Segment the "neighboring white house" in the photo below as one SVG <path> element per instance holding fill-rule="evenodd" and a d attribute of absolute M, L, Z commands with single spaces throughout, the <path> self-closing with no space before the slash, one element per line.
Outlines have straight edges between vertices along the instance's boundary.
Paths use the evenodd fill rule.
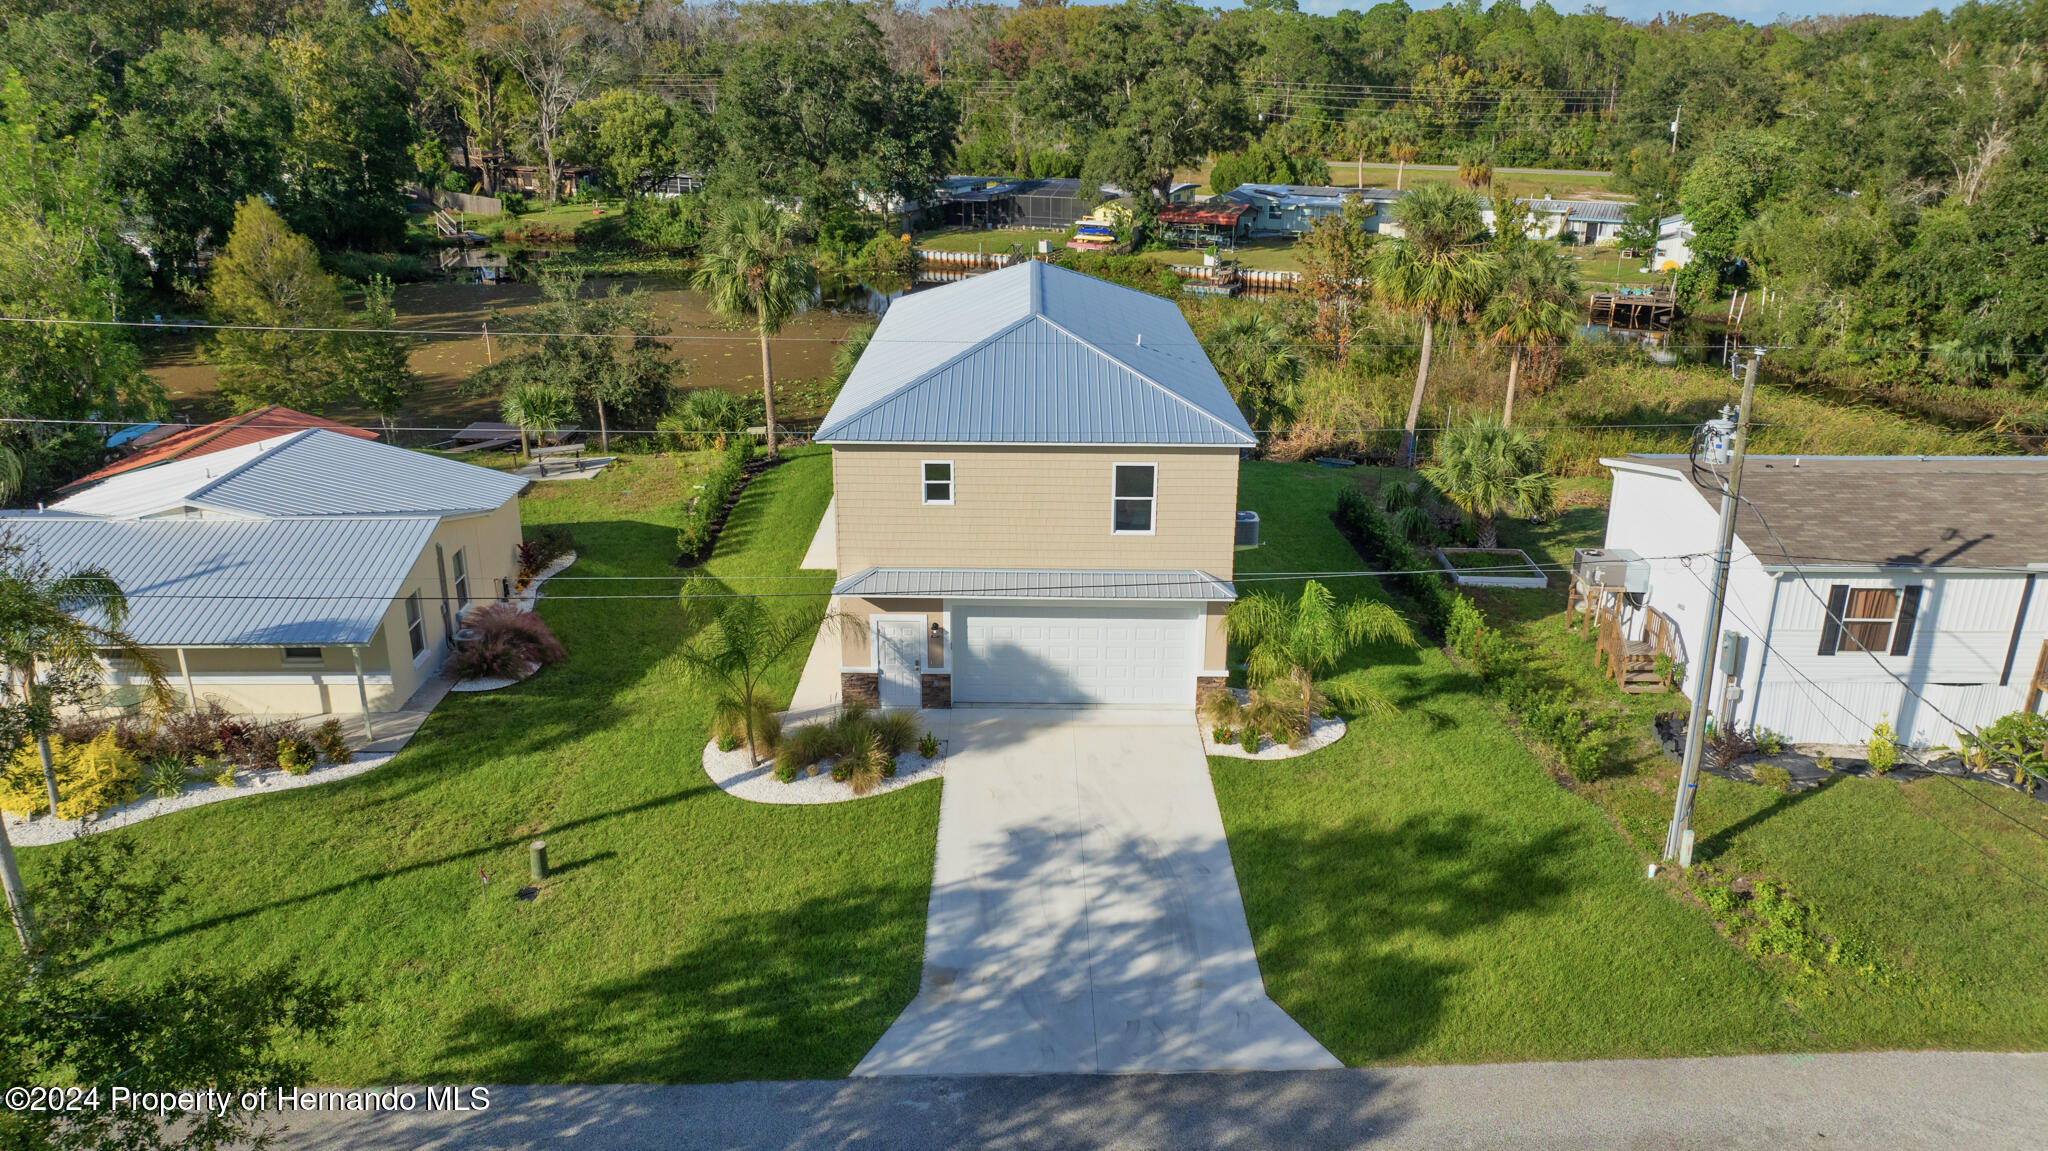
<path fill-rule="evenodd" d="M 2048 590 L 2036 587 L 2048 561 L 2048 459 L 1999 457 L 1750 457 L 1745 468 L 1723 630 L 1739 637 L 1736 672 L 1724 675 L 1716 653 L 1701 653 L 1718 519 L 1719 483 L 1703 470 L 1696 481 L 1688 457 L 1638 455 L 1601 461 L 1615 476 L 1605 546 L 1634 553 L 1648 566 L 1648 585 L 1639 605 L 1673 619 L 1686 647 L 1685 691 L 1697 701 L 1704 676 L 1715 721 L 1778 732 L 1796 742 L 1861 744 L 1880 720 L 1894 723 L 1902 742 L 1913 746 L 1954 745 L 1957 726 L 1972 727 L 2042 704 L 2040 682 L 2048 667 Z"/>
<path fill-rule="evenodd" d="M 1695 235 L 1693 228 L 1681 214 L 1662 218 L 1659 222 L 1657 239 L 1649 263 L 1653 271 L 1669 271 L 1684 268 L 1692 261 L 1691 242 Z"/>
<path fill-rule="evenodd" d="M 42 511 L 0 514 L 0 531 L 60 571 L 95 565 L 108 571 L 130 599 L 125 629 L 167 669 L 173 689 L 194 705 L 211 697 L 237 713 L 295 715 L 400 709 L 446 656 L 465 610 L 503 597 L 518 574 L 519 496 L 527 481 L 509 474 L 325 430 L 308 430 L 114 475 Z M 109 685 L 132 690 L 140 681 L 135 668 L 109 666 Z M 129 690 L 114 693 L 116 706 L 140 698 Z"/>

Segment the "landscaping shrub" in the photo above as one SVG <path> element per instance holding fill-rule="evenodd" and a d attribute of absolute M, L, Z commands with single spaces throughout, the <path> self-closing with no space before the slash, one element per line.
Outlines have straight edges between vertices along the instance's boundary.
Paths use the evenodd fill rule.
<path fill-rule="evenodd" d="M 777 777 L 785 782 L 793 781 L 799 772 L 831 759 L 833 779 L 853 783 L 855 776 L 871 770 L 876 781 L 896 775 L 896 756 L 928 742 L 933 756 L 937 753 L 937 741 L 927 733 L 922 742 L 913 716 L 906 712 L 877 713 L 859 704 L 847 704 L 838 716 L 826 723 L 800 727 L 786 736 L 777 754 Z M 866 794 L 861 785 L 855 784 L 856 794 Z"/>
<path fill-rule="evenodd" d="M 1763 764 L 1755 768 L 1755 778 L 1759 784 L 1783 793 L 1790 793 L 1793 788 L 1793 780 L 1788 770 L 1781 766 L 1773 764 Z"/>
<path fill-rule="evenodd" d="M 927 731 L 922 738 L 918 745 L 918 751 L 921 758 L 928 760 L 935 758 L 939 752 L 939 742 L 931 732 Z"/>
<path fill-rule="evenodd" d="M 727 504 L 743 482 L 746 465 L 753 455 L 753 444 L 743 438 L 729 444 L 716 465 L 706 475 L 701 490 L 686 509 L 677 536 L 678 547 L 684 562 L 695 562 L 709 552 Z"/>
<path fill-rule="evenodd" d="M 1785 742 L 1782 734 L 1766 729 L 1757 728 L 1752 734 L 1758 748 L 1764 755 L 1773 756 L 1781 754 L 1785 748 Z"/>
<path fill-rule="evenodd" d="M 657 428 L 673 447 L 690 450 L 726 450 L 731 440 L 742 437 L 756 414 L 756 406 L 749 400 L 717 388 L 704 388 L 690 391 L 666 414 L 657 421 Z"/>
<path fill-rule="evenodd" d="M 224 788 L 232 789 L 237 786 L 236 771 L 235 765 L 231 763 L 223 763 L 208 777 L 212 782 Z"/>
<path fill-rule="evenodd" d="M 1874 728 L 1867 747 L 1867 758 L 1872 770 L 1880 774 L 1887 773 L 1898 763 L 1899 749 L 1894 728 L 1887 720 L 1881 720 Z"/>
<path fill-rule="evenodd" d="M 2048 717 L 2038 713 L 2018 712 L 2004 716 L 1974 733 L 1958 733 L 1961 757 L 1970 770 L 1983 773 L 1996 767 L 2010 771 L 2014 785 L 2031 794 L 2042 777 L 2048 774 Z"/>
<path fill-rule="evenodd" d="M 276 761 L 279 768 L 291 775 L 303 775 L 309 772 L 318 761 L 318 753 L 311 740 L 302 735 L 287 735 L 276 743 Z"/>
<path fill-rule="evenodd" d="M 190 776 L 185 767 L 174 760 L 161 760 L 150 767 L 143 781 L 143 789 L 154 797 L 168 799 L 180 796 L 190 781 Z"/>
<path fill-rule="evenodd" d="M 1397 586 L 1416 601 L 1429 631 L 1442 636 L 1448 628 L 1455 596 L 1434 564 L 1415 548 L 1361 490 L 1347 489 L 1338 497 L 1338 522 L 1359 542 L 1369 559 L 1383 569 L 1401 574 L 1383 577 L 1383 582 Z"/>
<path fill-rule="evenodd" d="M 345 764 L 353 761 L 354 753 L 347 742 L 341 721 L 330 717 L 311 733 L 310 739 L 322 759 L 331 764 Z"/>
<path fill-rule="evenodd" d="M 752 702 L 752 723 L 757 755 L 774 754 L 785 736 L 775 703 L 762 696 Z M 747 714 L 734 708 L 723 707 L 714 715 L 712 733 L 721 751 L 729 752 L 743 746 L 747 737 Z"/>
<path fill-rule="evenodd" d="M 486 678 L 519 679 L 537 669 L 563 660 L 567 653 L 538 614 L 525 611 L 512 604 L 492 604 L 469 616 L 467 626 L 477 631 L 475 638 L 459 642 L 450 663 L 451 672 L 459 679 Z"/>
<path fill-rule="evenodd" d="M 567 529 L 557 525 L 546 525 L 533 530 L 531 534 L 519 547 L 519 559 L 522 579 L 531 579 L 557 560 L 575 550 L 575 542 Z"/>
<path fill-rule="evenodd" d="M 894 758 L 886 749 L 878 731 L 872 726 L 850 733 L 846 750 L 833 765 L 832 774 L 835 780 L 847 783 L 855 796 L 865 795 L 874 790 L 883 779 L 894 774 Z"/>
<path fill-rule="evenodd" d="M 137 798 L 142 776 L 141 762 L 121 746 L 111 726 L 87 742 L 71 743 L 56 735 L 50 736 L 50 747 L 61 797 L 57 815 L 65 819 L 82 819 Z M 0 783 L 0 809 L 19 815 L 41 815 L 49 812 L 46 783 L 38 747 L 32 740 L 19 748 Z"/>

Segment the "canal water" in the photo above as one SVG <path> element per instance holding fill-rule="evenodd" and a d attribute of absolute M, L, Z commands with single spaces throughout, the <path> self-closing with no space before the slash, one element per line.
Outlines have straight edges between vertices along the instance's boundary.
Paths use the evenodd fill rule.
<path fill-rule="evenodd" d="M 517 346 L 494 333 L 521 327 L 521 318 L 540 298 L 536 285 L 508 280 L 489 283 L 472 275 L 399 285 L 393 293 L 399 327 L 424 333 L 453 330 L 463 335 L 421 334 L 410 358 L 426 385 L 403 421 L 416 426 L 458 426 L 476 419 L 496 418 L 493 398 L 460 394 L 460 386 L 477 367 Z M 677 277 L 592 278 L 591 289 L 603 293 L 614 282 L 645 291 L 655 311 L 671 326 L 673 357 L 688 370 L 680 385 L 757 393 L 760 386 L 759 347 L 753 331 L 724 322 L 710 311 L 702 296 Z M 772 348 L 779 393 L 801 394 L 805 383 L 829 377 L 836 344 L 852 327 L 873 321 L 905 287 L 847 282 L 824 284 L 818 300 L 783 327 Z M 190 334 L 161 336 L 146 348 L 146 369 L 166 388 L 174 416 L 206 418 L 216 397 L 217 370 L 200 356 L 200 337 Z M 369 422 L 370 413 L 342 402 L 328 414 L 350 422 Z M 487 342 L 481 330 L 494 313 L 493 337 Z"/>

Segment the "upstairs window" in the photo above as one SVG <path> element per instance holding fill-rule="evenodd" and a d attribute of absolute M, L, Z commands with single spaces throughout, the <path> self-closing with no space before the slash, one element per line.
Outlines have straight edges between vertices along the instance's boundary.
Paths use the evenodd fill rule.
<path fill-rule="evenodd" d="M 1908 655 L 1922 592 L 1921 584 L 1900 588 L 1853 588 L 1843 583 L 1830 587 L 1819 655 L 1832 655 L 1844 652 L 1867 652 L 1896 655 Z"/>
<path fill-rule="evenodd" d="M 950 505 L 954 502 L 953 465 L 951 461 L 925 461 L 922 466 L 922 503 L 929 505 Z"/>
<path fill-rule="evenodd" d="M 1113 534 L 1149 534 L 1154 530 L 1156 494 L 1156 464 L 1115 464 L 1114 469 L 1113 500 Z"/>

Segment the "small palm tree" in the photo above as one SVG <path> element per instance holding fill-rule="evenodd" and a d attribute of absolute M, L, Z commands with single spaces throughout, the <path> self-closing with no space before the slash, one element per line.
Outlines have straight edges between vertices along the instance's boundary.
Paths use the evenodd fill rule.
<path fill-rule="evenodd" d="M 810 301 L 816 289 L 816 273 L 799 239 L 796 221 L 784 212 L 759 201 L 741 200 L 728 203 L 717 214 L 702 246 L 692 283 L 707 296 L 711 310 L 728 319 L 752 321 L 759 339 L 768 454 L 772 458 L 777 455 L 770 337 Z"/>
<path fill-rule="evenodd" d="M 1525 352 L 1533 353 L 1567 338 L 1580 322 L 1577 297 L 1580 282 L 1577 272 L 1548 244 L 1518 246 L 1506 255 L 1495 290 L 1482 311 L 1481 320 L 1494 344 L 1509 348 L 1510 359 L 1502 426 L 1511 426 L 1520 366 Z"/>
<path fill-rule="evenodd" d="M 1505 514 L 1528 518 L 1549 514 L 1555 508 L 1555 481 L 1544 469 L 1541 444 L 1526 432 L 1509 428 L 1484 415 L 1447 432 L 1438 440 L 1435 464 L 1423 468 L 1421 473 L 1451 501 L 1476 520 L 1478 547 L 1491 548 L 1498 546 L 1496 517 Z"/>
<path fill-rule="evenodd" d="M 843 339 L 835 348 L 833 358 L 833 376 L 835 384 L 843 386 L 870 345 L 877 326 L 873 324 L 863 324 L 851 328 Z"/>
<path fill-rule="evenodd" d="M 1402 238 L 1376 248 L 1373 259 L 1375 289 L 1389 309 L 1417 316 L 1423 325 L 1418 371 L 1405 424 L 1401 466 L 1414 466 L 1415 434 L 1427 387 L 1437 323 L 1476 312 L 1491 293 L 1499 264 L 1493 254 L 1462 247 L 1484 229 L 1478 198 L 1471 193 L 1441 184 L 1428 184 L 1404 198 L 1396 209 L 1396 218 L 1403 230 Z"/>
<path fill-rule="evenodd" d="M 24 709 L 26 732 L 37 741 L 53 817 L 60 807 L 60 795 L 49 739 L 58 708 L 95 701 L 103 685 L 101 654 L 109 652 L 145 675 L 152 700 L 165 708 L 173 704 L 162 665 L 123 629 L 130 609 L 126 593 L 107 571 L 93 566 L 62 573 L 0 535 L 0 659 Z"/>
<path fill-rule="evenodd" d="M 765 690 L 766 677 L 792 651 L 811 642 L 820 626 L 834 621 L 822 608 L 803 609 L 787 614 L 771 613 L 759 598 L 741 596 L 722 609 L 697 641 L 678 652 L 689 676 L 714 690 L 714 722 L 742 731 L 751 762 L 759 763 L 761 747 L 772 744 L 775 733 L 767 728 L 775 703 Z"/>
<path fill-rule="evenodd" d="M 1304 362 L 1282 326 L 1261 312 L 1243 312 L 1229 318 L 1213 332 L 1204 345 L 1213 365 L 1229 386 L 1234 398 L 1257 429 L 1278 429 L 1292 420 L 1298 400 L 1296 390 L 1305 372 Z"/>
<path fill-rule="evenodd" d="M 1356 599 L 1339 606 L 1331 591 L 1311 579 L 1294 602 L 1259 592 L 1233 603 L 1225 619 L 1232 639 L 1247 648 L 1247 671 L 1256 699 L 1284 694 L 1299 711 L 1304 727 L 1322 707 L 1325 697 L 1360 714 L 1390 714 L 1395 706 L 1382 692 L 1353 678 L 1318 680 L 1356 646 L 1364 642 L 1393 642 L 1411 646 L 1416 642 L 1406 620 L 1388 603 Z"/>
<path fill-rule="evenodd" d="M 528 430 L 544 436 L 547 431 L 559 429 L 575 411 L 575 396 L 566 386 L 533 379 L 526 379 L 509 382 L 500 396 L 500 412 L 505 422 L 516 425 L 519 430 L 522 459 L 530 456 Z"/>

